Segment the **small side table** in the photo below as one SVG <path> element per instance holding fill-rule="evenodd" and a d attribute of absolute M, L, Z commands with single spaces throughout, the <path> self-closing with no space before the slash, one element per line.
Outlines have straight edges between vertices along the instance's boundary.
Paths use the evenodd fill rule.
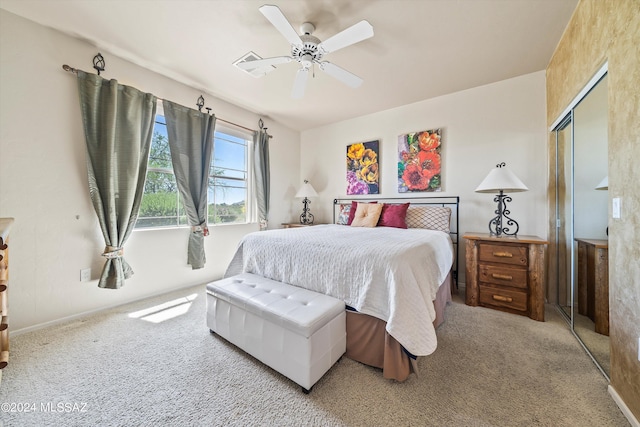
<path fill-rule="evenodd" d="M 463 236 L 466 240 L 466 304 L 472 306 L 480 306 L 527 316 L 535 320 L 544 321 L 545 257 L 547 241 L 535 236 L 494 236 L 484 233 L 468 233 Z"/>
<path fill-rule="evenodd" d="M 319 225 L 317 224 L 310 224 L 292 223 L 282 223 L 283 228 L 293 228 L 306 227 L 315 225 Z"/>

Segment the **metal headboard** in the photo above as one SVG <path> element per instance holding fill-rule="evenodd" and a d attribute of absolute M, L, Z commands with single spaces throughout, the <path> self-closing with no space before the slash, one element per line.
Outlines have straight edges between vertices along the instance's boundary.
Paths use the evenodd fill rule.
<path fill-rule="evenodd" d="M 333 214 L 333 223 L 336 224 L 336 213 L 340 205 L 349 204 L 353 201 L 371 202 L 376 201 L 380 203 L 392 203 L 396 204 L 409 202 L 414 206 L 438 206 L 451 208 L 450 234 L 454 247 L 454 258 L 453 279 L 458 289 L 458 269 L 459 247 L 459 196 L 450 196 L 448 197 L 400 197 L 392 198 L 380 197 L 358 198 L 338 198 L 334 199 Z"/>

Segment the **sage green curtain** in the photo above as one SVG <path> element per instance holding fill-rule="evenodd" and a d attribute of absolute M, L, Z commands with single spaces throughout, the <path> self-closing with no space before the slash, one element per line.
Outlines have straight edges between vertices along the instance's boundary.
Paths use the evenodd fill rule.
<path fill-rule="evenodd" d="M 156 110 L 156 97 L 151 94 L 142 92 L 132 87 L 121 85 L 115 80 L 106 80 L 99 76 L 78 71 L 77 78 L 87 151 L 87 165 L 90 196 L 99 221 L 106 245 L 103 255 L 106 259 L 98 284 L 102 288 L 118 289 L 124 285 L 125 279 L 130 278 L 133 272 L 123 255 L 123 247 L 135 225 L 143 193 Z"/>
<path fill-rule="evenodd" d="M 269 204 L 270 192 L 270 173 L 269 150 L 269 136 L 266 131 L 262 130 L 254 132 L 254 172 L 256 187 L 256 193 L 259 221 L 261 230 L 265 230 L 268 225 Z"/>
<path fill-rule="evenodd" d="M 163 105 L 172 160 L 173 168 L 185 212 L 191 229 L 188 244 L 188 263 L 195 269 L 203 268 L 206 261 L 204 245 L 204 237 L 208 234 L 207 219 L 209 170 L 211 165 L 213 146 L 213 137 L 216 120 L 215 116 L 204 113 L 164 100 Z"/>

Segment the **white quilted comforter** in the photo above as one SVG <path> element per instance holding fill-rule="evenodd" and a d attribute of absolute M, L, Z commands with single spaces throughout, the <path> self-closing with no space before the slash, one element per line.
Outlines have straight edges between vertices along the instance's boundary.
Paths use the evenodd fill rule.
<path fill-rule="evenodd" d="M 386 330 L 411 353 L 418 356 L 431 354 L 436 349 L 437 341 L 433 323 L 435 312 L 433 304 L 438 288 L 450 271 L 453 260 L 453 244 L 447 233 L 422 229 L 401 229 L 385 227 L 365 228 L 340 225 L 316 225 L 318 226 L 262 231 L 246 235 L 241 242 L 226 272 L 225 277 L 247 272 L 333 296 L 359 311 L 386 321 Z"/>

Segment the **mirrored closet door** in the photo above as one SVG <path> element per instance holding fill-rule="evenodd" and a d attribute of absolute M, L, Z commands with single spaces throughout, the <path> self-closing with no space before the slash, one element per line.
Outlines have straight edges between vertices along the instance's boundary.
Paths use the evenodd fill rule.
<path fill-rule="evenodd" d="M 607 79 L 605 70 L 601 77 L 596 79 L 554 129 L 556 140 L 556 208 L 557 244 L 557 299 L 560 310 L 566 317 L 574 334 L 580 340 L 604 374 L 608 377 L 610 364 L 609 337 L 608 252 L 608 168 Z"/>

